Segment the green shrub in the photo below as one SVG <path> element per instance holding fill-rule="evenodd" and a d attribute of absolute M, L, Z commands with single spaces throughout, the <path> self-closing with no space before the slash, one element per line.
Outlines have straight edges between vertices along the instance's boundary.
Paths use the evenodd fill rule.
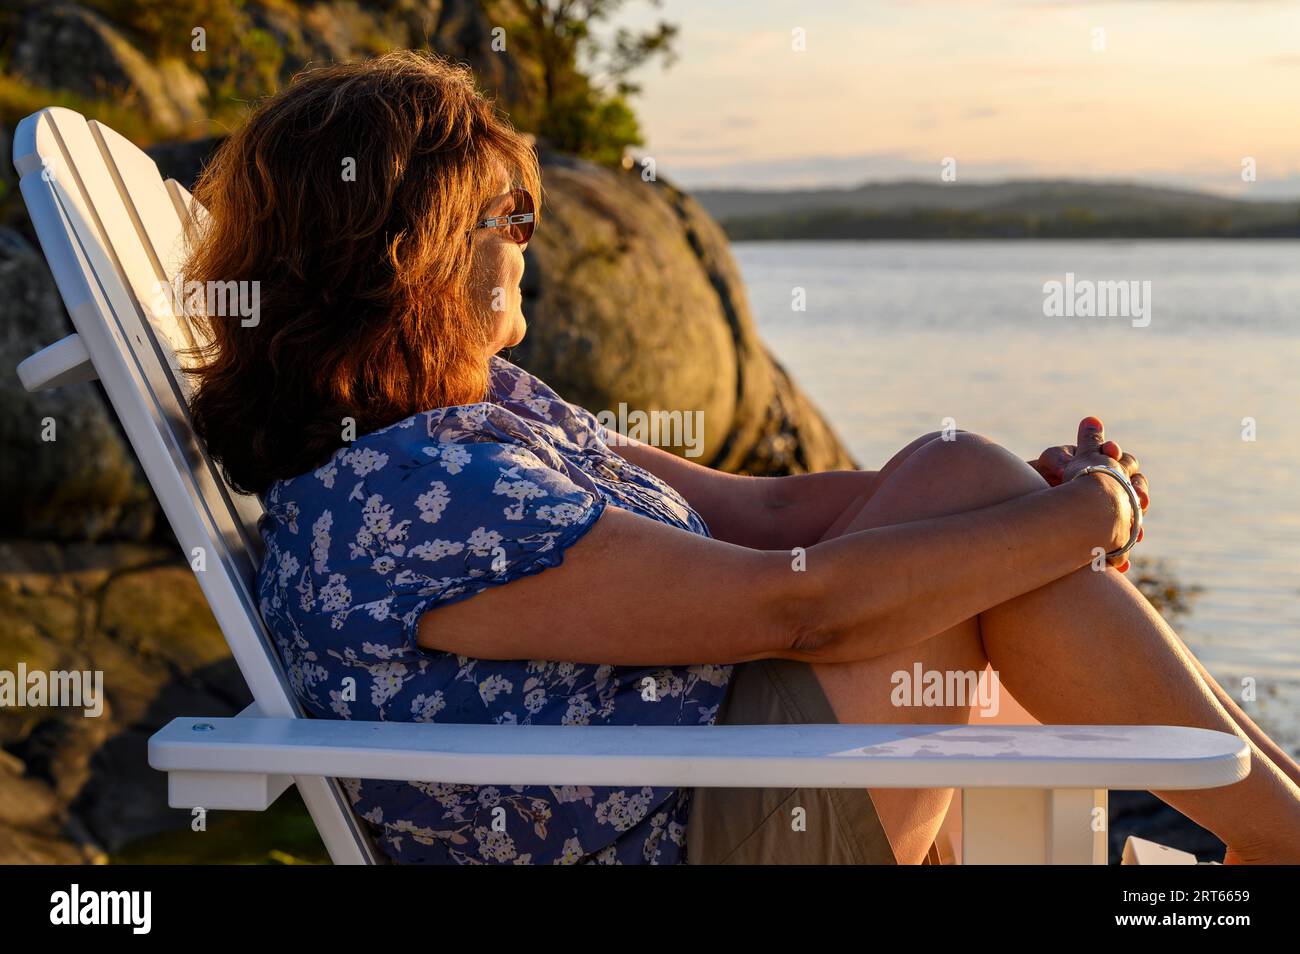
<path fill-rule="evenodd" d="M 12 129 L 22 118 L 47 106 L 61 106 L 75 110 L 90 119 L 96 119 L 108 125 L 137 144 L 150 145 L 164 137 L 164 132 L 142 117 L 138 110 L 126 108 L 108 99 L 94 98 L 33 85 L 9 75 L 0 74 L 0 124 Z"/>

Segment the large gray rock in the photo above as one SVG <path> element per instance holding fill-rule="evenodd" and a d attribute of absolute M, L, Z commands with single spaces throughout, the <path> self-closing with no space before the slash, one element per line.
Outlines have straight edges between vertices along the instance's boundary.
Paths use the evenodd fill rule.
<path fill-rule="evenodd" d="M 509 98 L 520 90 L 518 67 L 513 57 L 493 50 L 492 23 L 482 5 L 474 0 L 412 0 L 404 3 L 362 2 L 339 0 L 300 7 L 252 0 L 244 5 L 250 25 L 271 35 L 282 58 L 276 65 L 281 82 L 311 62 L 347 61 L 389 49 L 406 48 L 431 50 L 468 63 L 483 86 Z"/>
<path fill-rule="evenodd" d="M 512 357 L 574 401 L 594 411 L 697 411 L 703 413 L 704 443 L 700 463 L 734 472 L 775 475 L 855 466 L 831 428 L 765 348 L 757 334 L 737 267 L 721 230 L 692 198 L 662 180 L 647 183 L 636 170 L 616 171 L 568 156 L 544 155 L 544 188 L 547 194 L 542 221 L 529 247 L 524 300 L 530 331 Z"/>
<path fill-rule="evenodd" d="M 134 839 L 187 825 L 190 813 L 167 808 L 165 775 L 147 767 L 147 738 L 178 714 L 232 716 L 251 701 L 193 573 L 172 548 L 126 544 L 69 544 L 0 540 L 0 670 L 15 672 L 21 662 L 30 671 L 103 672 L 103 711 L 88 717 L 83 707 L 0 707 L 0 864 L 98 861 Z"/>

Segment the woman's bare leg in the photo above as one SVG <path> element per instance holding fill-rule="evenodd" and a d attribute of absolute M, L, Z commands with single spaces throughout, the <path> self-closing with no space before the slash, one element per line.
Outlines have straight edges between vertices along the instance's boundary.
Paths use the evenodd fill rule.
<path fill-rule="evenodd" d="M 1268 737 L 1232 697 L 1214 678 L 1191 652 L 1176 634 L 1174 634 L 1184 652 L 1227 713 L 1248 736 L 1291 781 L 1300 786 L 1300 767 L 1291 755 L 1272 739 Z"/>
<path fill-rule="evenodd" d="M 1251 744 L 1252 774 L 1237 785 L 1204 791 L 1155 793 L 1221 837 L 1243 860 L 1296 859 L 1300 848 L 1300 789 L 1265 753 L 1272 743 L 1251 723 L 1252 733 L 1236 722 L 1201 675 L 1190 654 L 1146 600 L 1118 572 L 1084 569 L 986 612 L 936 638 L 959 648 L 958 658 L 977 659 L 970 646 L 975 634 L 1008 691 L 1043 723 L 1177 724 L 1212 728 L 1234 733 Z M 845 532 L 983 507 L 1045 486 L 1029 466 L 998 446 L 966 433 L 954 441 L 932 440 L 914 448 L 882 478 L 871 496 L 841 530 Z M 966 721 L 893 708 L 889 703 L 890 673 L 911 668 L 912 661 L 885 657 L 857 663 L 813 667 L 841 721 Z M 951 793 L 873 790 L 873 799 L 901 863 L 920 859 L 941 819 Z M 1261 736 L 1269 745 L 1259 746 L 1251 735 Z M 956 668 L 978 669 L 978 662 Z"/>
<path fill-rule="evenodd" d="M 1267 736 L 1194 655 L 1178 635 L 1174 634 L 1185 654 L 1231 718 L 1288 778 L 1300 785 L 1300 764 L 1276 742 Z M 878 472 L 875 487 L 889 477 L 917 450 L 934 440 L 941 439 L 943 432 L 936 431 L 925 434 L 914 440 L 899 451 Z M 870 500 L 870 494 L 865 494 L 844 510 L 829 529 L 825 538 L 837 536 L 845 531 Z M 950 432 L 950 437 L 967 432 Z"/>
<path fill-rule="evenodd" d="M 965 724 L 971 719 L 972 705 L 956 703 L 942 706 L 894 706 L 891 700 L 895 672 L 911 673 L 916 662 L 927 672 L 982 672 L 989 666 L 976 622 L 972 619 L 928 640 L 898 652 L 859 662 L 812 667 L 840 723 L 880 724 L 899 723 L 922 724 Z M 949 807 L 952 789 L 870 789 L 871 798 L 899 864 L 919 864 L 925 859 Z"/>

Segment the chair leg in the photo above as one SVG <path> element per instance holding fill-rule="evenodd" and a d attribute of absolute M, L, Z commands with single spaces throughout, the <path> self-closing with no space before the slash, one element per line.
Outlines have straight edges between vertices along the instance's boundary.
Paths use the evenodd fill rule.
<path fill-rule="evenodd" d="M 1107 860 L 1106 822 L 1107 791 L 1103 789 L 1067 789 L 1049 790 L 1027 789 L 973 788 L 962 792 L 962 864 L 1105 864 Z"/>

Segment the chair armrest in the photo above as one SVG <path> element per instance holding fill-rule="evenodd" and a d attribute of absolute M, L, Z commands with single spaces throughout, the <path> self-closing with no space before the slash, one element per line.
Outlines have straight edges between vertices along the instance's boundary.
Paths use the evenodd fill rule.
<path fill-rule="evenodd" d="M 922 788 L 926 787 L 1184 789 L 1215 787 L 1237 782 L 1249 773 L 1249 748 L 1236 736 L 1204 729 L 1158 726 L 792 725 L 662 727 L 461 725 L 266 718 L 251 714 L 221 719 L 177 718 L 149 739 L 149 764 L 176 777 L 245 776 L 251 791 L 264 792 L 268 777 L 311 776 L 437 781 L 477 785 L 500 784 L 634 786 Z"/>
<path fill-rule="evenodd" d="M 85 345 L 79 334 L 73 333 L 24 359 L 17 367 L 17 374 L 25 389 L 30 392 L 54 389 L 64 385 L 96 380 L 97 374 Z"/>

